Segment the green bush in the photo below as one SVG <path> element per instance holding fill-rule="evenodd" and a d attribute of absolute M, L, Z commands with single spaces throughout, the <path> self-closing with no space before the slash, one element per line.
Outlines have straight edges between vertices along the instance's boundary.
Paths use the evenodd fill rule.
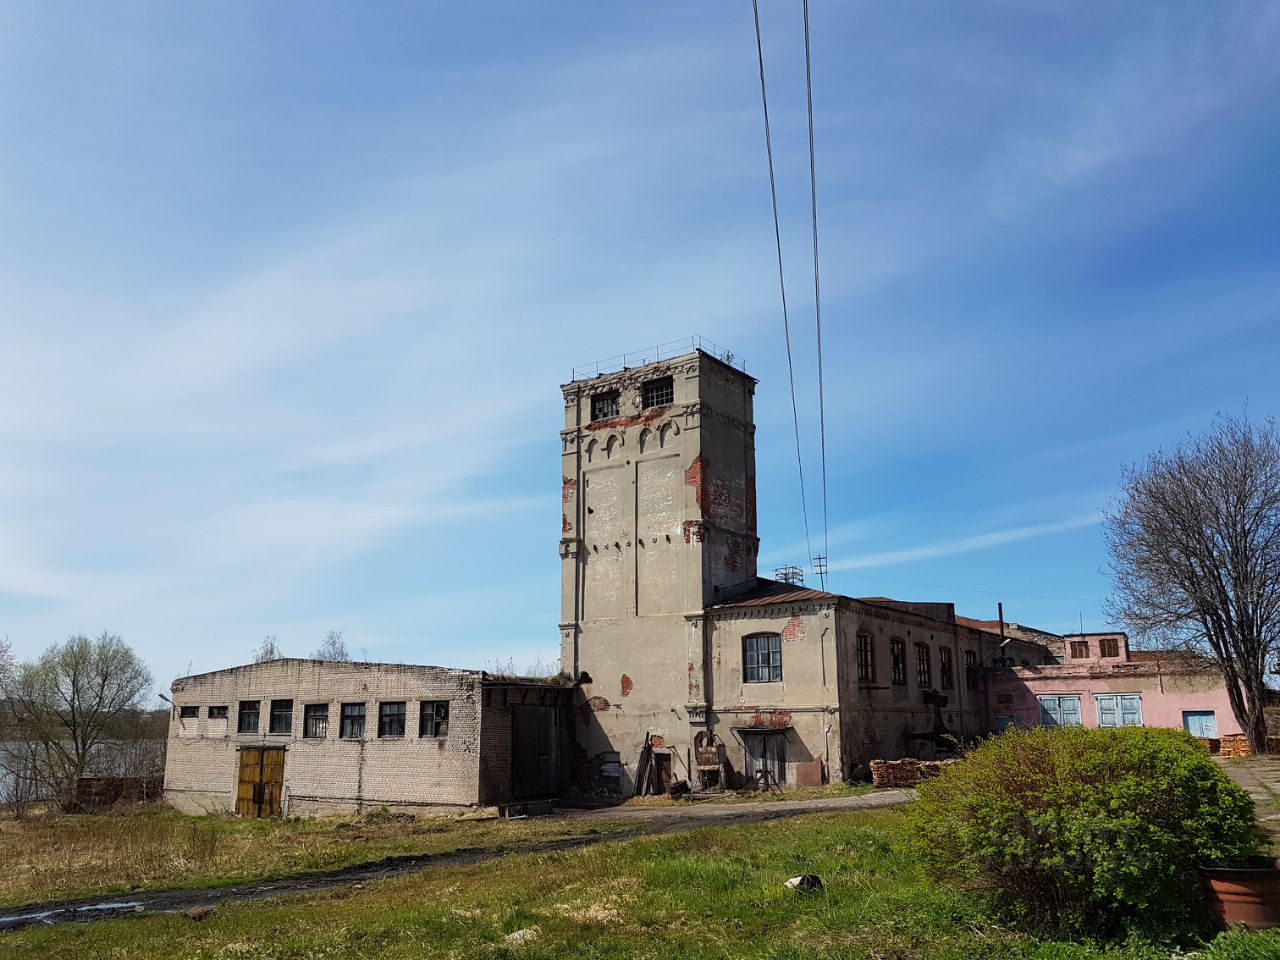
<path fill-rule="evenodd" d="M 1034 927 L 1070 934 L 1108 938 L 1131 935 L 1165 941 L 1200 931 L 1207 917 L 1196 866 L 1230 862 L 1254 852 L 1258 841 L 1252 802 L 1189 736 L 1179 731 L 1135 728 L 1098 730 L 1076 727 L 1015 730 L 990 739 L 963 760 L 920 785 L 920 799 L 908 812 L 912 841 L 935 878 L 995 891 L 1001 905 Z"/>

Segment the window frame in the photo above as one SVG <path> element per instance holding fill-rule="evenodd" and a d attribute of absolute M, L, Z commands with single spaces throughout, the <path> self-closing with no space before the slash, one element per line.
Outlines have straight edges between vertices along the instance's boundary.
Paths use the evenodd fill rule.
<path fill-rule="evenodd" d="M 1095 713 L 1099 728 L 1114 729 L 1129 727 L 1140 727 L 1144 726 L 1141 692 L 1126 692 L 1121 693 L 1093 694 Z M 1115 722 L 1104 723 L 1104 716 L 1103 701 L 1114 701 L 1114 707 L 1106 712 L 1113 715 Z M 1136 710 L 1126 710 L 1124 700 L 1136 700 L 1137 704 Z M 1136 722 L 1125 722 L 1125 713 L 1136 713 Z"/>
<path fill-rule="evenodd" d="M 966 679 L 966 689 L 970 691 L 977 691 L 979 687 L 980 676 L 978 666 L 978 656 L 975 650 L 965 650 L 964 655 Z"/>
<path fill-rule="evenodd" d="M 1068 642 L 1068 659 L 1074 660 L 1087 659 L 1091 657 L 1088 640 L 1073 640 Z M 1083 648 L 1083 653 L 1077 652 Z"/>
<path fill-rule="evenodd" d="M 360 740 L 364 738 L 367 721 L 367 704 L 363 702 L 345 702 L 340 705 L 339 739 L 346 740 Z M 358 722 L 358 729 L 353 729 Z"/>
<path fill-rule="evenodd" d="M 918 640 L 915 644 L 916 662 L 916 676 L 917 686 L 920 690 L 925 691 L 932 689 L 933 683 L 932 658 L 929 644 Z"/>
<path fill-rule="evenodd" d="M 860 683 L 875 684 L 876 674 L 874 636 L 869 633 L 857 633 L 857 650 L 858 678 Z"/>
<path fill-rule="evenodd" d="M 899 686 L 907 686 L 906 646 L 906 641 L 899 637 L 892 637 L 890 641 L 891 655 L 891 684 Z"/>
<path fill-rule="evenodd" d="M 783 675 L 781 634 L 764 632 L 744 636 L 742 641 L 743 659 L 743 683 L 761 683 L 782 682 Z M 767 642 L 767 646 L 761 647 L 761 642 Z"/>
<path fill-rule="evenodd" d="M 616 389 L 603 391 L 590 395 L 590 422 L 599 422 L 615 418 L 620 415 L 620 392 Z"/>
<path fill-rule="evenodd" d="M 261 700 L 243 700 L 239 702 L 237 718 L 237 734 L 245 734 L 258 735 L 261 731 Z M 250 714 L 253 718 L 253 724 L 251 729 L 246 729 L 246 719 Z M 251 707 L 251 710 L 246 710 L 246 707 Z"/>
<path fill-rule="evenodd" d="M 407 701 L 379 701 L 377 739 L 400 739 L 404 738 L 407 715 Z M 399 711 L 389 710 L 387 709 L 399 707 Z M 398 719 L 398 733 L 394 730 Z"/>
<path fill-rule="evenodd" d="M 1119 638 L 1114 637 L 1105 637 L 1099 639 L 1099 657 L 1115 659 L 1121 657 L 1120 644 Z"/>
<path fill-rule="evenodd" d="M 268 727 L 268 735 L 280 736 L 292 734 L 294 700 L 290 698 L 271 699 Z M 283 722 L 277 723 L 278 717 L 283 718 Z"/>
<path fill-rule="evenodd" d="M 1083 697 L 1079 694 L 1046 694 L 1037 696 L 1037 701 L 1040 712 L 1040 721 L 1042 726 L 1083 726 L 1083 717 L 1081 707 Z M 1061 718 L 1063 714 L 1061 707 L 1063 701 L 1074 701 L 1075 705 L 1074 715 L 1075 723 L 1064 723 Z M 1046 701 L 1054 701 L 1055 705 L 1052 709 Z M 1045 722 L 1047 717 L 1051 722 Z"/>
<path fill-rule="evenodd" d="M 955 690 L 954 664 L 953 653 L 950 647 L 944 645 L 939 647 L 938 656 L 938 664 L 939 686 L 940 690 Z"/>
<path fill-rule="evenodd" d="M 304 704 L 302 738 L 307 739 L 327 739 L 327 735 L 330 705 L 327 701 L 323 703 L 310 703 Z M 320 724 L 319 732 L 312 732 L 312 724 L 318 720 Z"/>
<path fill-rule="evenodd" d="M 198 705 L 183 705 L 178 707 L 178 720 L 199 719 L 200 708 Z"/>
<path fill-rule="evenodd" d="M 652 409 L 668 406 L 674 403 L 674 377 L 669 375 L 664 377 L 658 377 L 643 382 L 641 387 L 642 409 Z"/>
<path fill-rule="evenodd" d="M 228 705 L 215 705 L 207 707 L 206 719 L 215 720 L 219 719 L 224 720 L 228 720 L 229 709 Z"/>
<path fill-rule="evenodd" d="M 450 700 L 422 700 L 419 707 L 419 738 L 425 738 L 444 739 L 448 737 Z"/>

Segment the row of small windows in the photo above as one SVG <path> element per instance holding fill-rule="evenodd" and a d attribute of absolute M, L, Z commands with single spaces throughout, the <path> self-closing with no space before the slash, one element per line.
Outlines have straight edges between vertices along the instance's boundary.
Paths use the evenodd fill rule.
<path fill-rule="evenodd" d="M 669 376 L 646 381 L 642 385 L 641 396 L 643 409 L 666 406 L 674 402 L 674 389 L 673 378 Z M 616 418 L 620 412 L 620 393 L 615 390 L 596 394 L 591 397 L 591 421 L 596 421 Z"/>
<path fill-rule="evenodd" d="M 1116 658 L 1120 657 L 1119 639 L 1114 637 L 1105 637 L 1099 639 L 1099 658 Z M 1090 648 L 1088 640 L 1070 641 L 1069 648 L 1069 655 L 1071 659 L 1086 659 L 1090 657 Z"/>
<path fill-rule="evenodd" d="M 423 701 L 419 702 L 419 738 L 443 738 L 447 736 L 449 719 L 449 701 Z M 378 703 L 377 734 L 379 738 L 404 737 L 407 701 L 384 701 Z M 365 737 L 367 705 L 362 702 L 341 704 L 339 712 L 339 737 L 343 739 L 361 739 Z M 312 703 L 303 705 L 303 739 L 324 739 L 329 735 L 330 703 Z M 270 700 L 268 734 L 287 735 L 292 733 L 294 705 L 293 699 Z M 261 700 L 239 701 L 237 720 L 237 734 L 259 734 L 261 725 Z M 224 705 L 207 707 L 207 719 L 227 719 L 229 708 Z M 200 706 L 180 706 L 179 714 L 180 719 L 195 719 L 199 717 Z"/>
<path fill-rule="evenodd" d="M 875 642 L 871 634 L 859 634 L 857 640 L 858 662 L 858 680 L 864 684 L 873 684 L 876 679 Z M 895 685 L 907 685 L 908 665 L 906 642 L 900 638 L 890 638 L 890 653 L 891 682 Z M 933 677 L 930 645 L 919 641 L 915 645 L 917 686 L 924 691 L 933 688 Z M 949 647 L 940 647 L 938 653 L 938 676 L 940 689 L 949 690 L 955 687 L 953 652 Z M 979 684 L 977 654 L 971 650 L 965 650 L 964 657 L 966 689 L 977 690 Z"/>

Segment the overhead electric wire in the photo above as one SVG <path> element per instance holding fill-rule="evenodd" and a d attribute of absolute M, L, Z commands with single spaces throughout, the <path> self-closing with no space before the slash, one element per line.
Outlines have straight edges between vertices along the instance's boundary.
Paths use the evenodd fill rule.
<path fill-rule="evenodd" d="M 821 569 L 821 585 L 825 590 L 826 580 L 826 560 L 829 556 L 827 473 L 825 442 L 825 411 L 823 373 L 823 345 L 822 341 L 818 227 L 816 189 L 816 172 L 813 97 L 812 87 L 809 0 L 803 0 L 803 11 L 808 130 L 812 238 L 818 385 L 822 493 L 823 553 L 824 562 Z"/>
<path fill-rule="evenodd" d="M 802 512 L 804 524 L 806 547 L 811 568 L 813 562 L 801 448 L 788 308 L 785 283 L 775 172 L 773 158 L 761 29 L 759 14 L 759 0 L 752 0 L 754 24 L 758 58 L 761 95 L 774 227 L 788 369 Z M 825 533 L 825 457 L 824 453 L 824 537 Z"/>

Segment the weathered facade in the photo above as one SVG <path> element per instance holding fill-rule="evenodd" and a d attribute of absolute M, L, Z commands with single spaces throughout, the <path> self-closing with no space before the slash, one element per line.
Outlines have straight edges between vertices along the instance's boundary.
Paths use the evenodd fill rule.
<path fill-rule="evenodd" d="M 567 725 L 569 689 L 559 685 L 494 678 L 481 672 L 424 666 L 281 659 L 182 678 L 172 682 L 173 706 L 165 773 L 165 799 L 183 812 L 234 811 L 249 815 L 294 815 L 371 809 L 413 810 L 461 808 L 557 795 L 565 780 L 573 727 Z"/>

